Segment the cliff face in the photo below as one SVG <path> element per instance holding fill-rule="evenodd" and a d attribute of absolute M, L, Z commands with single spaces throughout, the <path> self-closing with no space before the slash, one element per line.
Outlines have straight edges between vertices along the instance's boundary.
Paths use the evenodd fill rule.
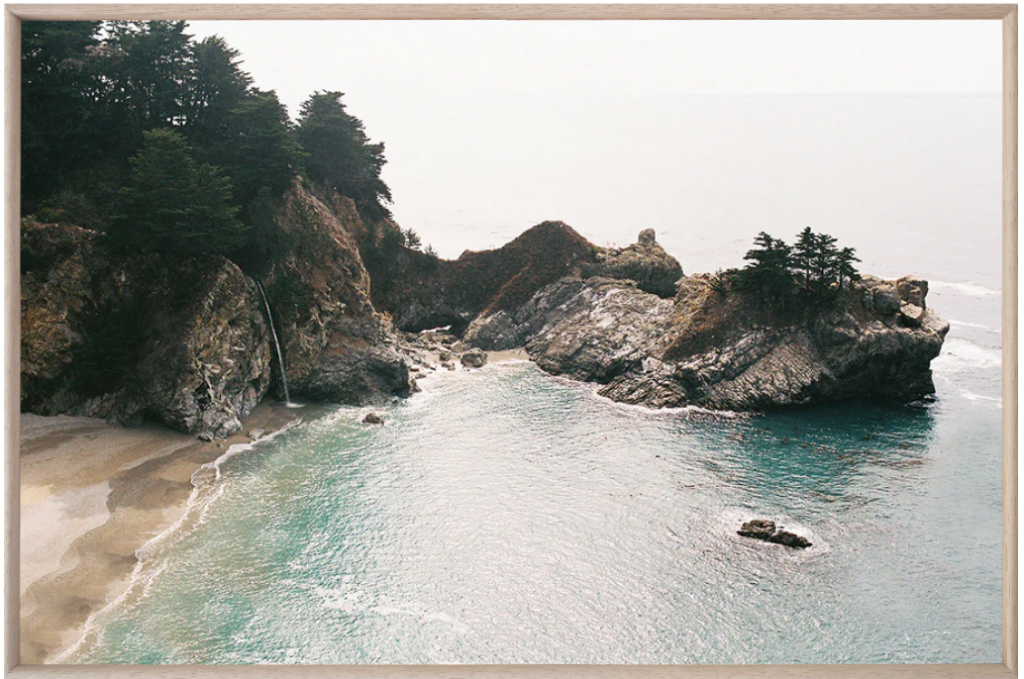
<path fill-rule="evenodd" d="M 682 273 L 680 264 L 657 244 L 653 230 L 644 230 L 638 243 L 619 249 L 608 249 L 595 246 L 563 222 L 544 222 L 531 228 L 501 248 L 476 252 L 467 250 L 456 260 L 442 260 L 405 248 L 397 248 L 385 257 L 364 247 L 364 254 L 373 279 L 372 290 L 374 306 L 392 315 L 399 329 L 412 332 L 449 325 L 455 334 L 465 334 L 468 342 L 485 349 L 506 349 L 521 345 L 523 337 L 517 334 L 506 335 L 498 330 L 500 322 L 529 302 L 540 290 L 566 276 L 579 274 L 634 281 L 641 290 L 665 297 L 673 296 Z M 495 317 L 499 324 L 484 323 Z"/>
<path fill-rule="evenodd" d="M 370 279 L 363 265 L 354 235 L 364 229 L 353 203 L 345 198 L 337 199 L 330 209 L 316 197 L 296 186 L 288 194 L 277 223 L 293 247 L 274 260 L 263 282 L 274 313 L 287 368 L 288 381 L 292 394 L 316 400 L 355 404 L 367 403 L 391 396 L 407 396 L 412 388 L 406 359 L 396 350 L 398 341 L 390 323 L 375 310 L 370 298 Z"/>
<path fill-rule="evenodd" d="M 441 260 L 416 251 L 400 247 L 388 253 L 365 252 L 372 279 L 373 303 L 379 310 L 389 312 L 400 330 L 415 332 L 429 328 L 451 325 L 454 333 L 460 334 L 475 317 L 517 307 L 526 302 L 540 289 L 573 271 L 580 263 L 596 261 L 598 249 L 562 222 L 544 222 L 528 230 L 502 248 L 477 252 L 467 251 L 456 260 Z"/>
<path fill-rule="evenodd" d="M 272 374 L 280 390 L 280 376 L 264 305 L 255 281 L 225 257 L 203 257 L 169 260 L 157 254 L 117 254 L 104 247 L 101 234 L 77 227 L 24 221 L 22 229 L 22 409 L 48 415 L 63 413 L 111 419 L 130 426 L 149 418 L 194 435 L 221 437 L 233 433 L 270 388 Z M 273 257 L 262 277 L 279 332 L 292 395 L 333 402 L 362 403 L 409 394 L 411 383 L 406 359 L 396 350 L 397 339 L 386 319 L 375 311 L 369 299 L 369 281 L 350 231 L 361 226 L 350 202 L 340 199 L 332 210 L 297 185 L 287 196 L 277 220 L 289 246 Z"/>
<path fill-rule="evenodd" d="M 929 365 L 940 351 L 949 324 L 925 305 L 928 282 L 909 277 L 892 282 L 866 276 L 824 311 L 776 314 L 743 293 L 717 291 L 710 276 L 693 276 L 681 282 L 676 299 L 666 300 L 644 292 L 634 284 L 598 277 L 568 277 L 544 289 L 514 313 L 481 321 L 474 336 L 523 342 L 538 366 L 549 372 L 603 384 L 600 393 L 614 400 L 656 407 L 696 405 L 713 409 L 756 410 L 861 397 L 881 397 L 909 401 L 934 392 Z"/>
<path fill-rule="evenodd" d="M 240 428 L 239 418 L 247 414 L 265 394 L 269 380 L 268 329 L 259 310 L 256 286 L 232 262 L 220 257 L 193 259 L 168 270 L 156 255 L 117 257 L 104 249 L 96 233 L 75 227 L 25 222 L 22 231 L 22 408 L 42 414 L 68 414 L 107 418 L 133 425 L 148 417 L 188 433 L 225 436 Z"/>

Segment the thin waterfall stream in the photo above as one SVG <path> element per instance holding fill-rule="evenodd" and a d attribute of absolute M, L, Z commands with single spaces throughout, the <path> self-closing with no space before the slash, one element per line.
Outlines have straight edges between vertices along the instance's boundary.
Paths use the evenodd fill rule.
<path fill-rule="evenodd" d="M 265 306 L 272 335 L 278 359 L 286 405 L 291 405 L 291 401 L 287 381 L 285 365 L 282 352 L 276 331 L 272 313 L 267 296 L 261 282 L 257 280 L 256 283 Z"/>

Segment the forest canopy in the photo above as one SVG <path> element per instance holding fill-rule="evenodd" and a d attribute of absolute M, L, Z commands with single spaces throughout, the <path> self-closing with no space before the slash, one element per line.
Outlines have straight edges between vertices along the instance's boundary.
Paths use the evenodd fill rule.
<path fill-rule="evenodd" d="M 188 32 L 185 21 L 27 21 L 22 23 L 22 213 L 48 221 L 65 221 L 107 232 L 113 245 L 183 254 L 198 252 L 231 254 L 248 235 L 264 233 L 268 205 L 279 200 L 297 176 L 353 199 L 363 219 L 372 222 L 390 219 L 391 192 L 380 177 L 385 161 L 383 144 L 370 142 L 361 121 L 347 112 L 340 92 L 315 92 L 303 105 L 296 125 L 274 91 L 259 90 L 241 66 L 240 54 L 217 35 L 197 42 Z"/>

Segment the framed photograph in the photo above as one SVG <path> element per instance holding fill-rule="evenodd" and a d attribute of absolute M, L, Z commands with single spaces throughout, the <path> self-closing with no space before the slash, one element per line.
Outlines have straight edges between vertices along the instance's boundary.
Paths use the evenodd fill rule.
<path fill-rule="evenodd" d="M 6 672 L 39 676 L 236 672 L 336 676 L 1011 677 L 1017 672 L 1017 5 L 95 5 L 7 5 L 5 26 L 6 356 Z"/>

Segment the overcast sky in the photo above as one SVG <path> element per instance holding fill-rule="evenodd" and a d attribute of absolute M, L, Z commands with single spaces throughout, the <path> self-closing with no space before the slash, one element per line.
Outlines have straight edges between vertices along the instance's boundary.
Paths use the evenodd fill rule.
<path fill-rule="evenodd" d="M 240 53 L 257 86 L 274 90 L 293 113 L 314 90 L 342 91 L 349 111 L 364 121 L 369 138 L 386 143 L 384 178 L 394 195 L 393 215 L 448 258 L 465 250 L 499 246 L 542 219 L 562 219 L 599 244 L 630 242 L 641 227 L 652 226 L 688 269 L 736 264 L 755 230 L 770 227 L 788 235 L 805 224 L 826 225 L 837 235 L 854 234 L 862 220 L 893 232 L 903 227 L 908 243 L 921 239 L 910 227 L 933 227 L 944 219 L 983 224 L 978 205 L 999 207 L 999 102 L 1001 79 L 1001 23 L 997 21 L 567 21 L 192 22 L 191 31 L 199 38 L 218 32 Z M 971 108 L 945 102 L 868 103 L 864 97 L 777 97 L 789 93 L 967 94 L 988 100 Z M 856 240 L 868 257 L 867 239 Z"/>
<path fill-rule="evenodd" d="M 652 93 L 999 92 L 1001 85 L 1001 24 L 997 21 L 648 21 L 538 22 L 460 21 L 456 22 L 356 21 L 211 21 L 190 23 L 197 38 L 217 33 L 242 52 L 246 67 L 261 88 L 275 90 L 292 111 L 315 89 L 343 90 L 354 108 L 365 102 L 399 101 L 419 95 L 492 96 Z"/>

